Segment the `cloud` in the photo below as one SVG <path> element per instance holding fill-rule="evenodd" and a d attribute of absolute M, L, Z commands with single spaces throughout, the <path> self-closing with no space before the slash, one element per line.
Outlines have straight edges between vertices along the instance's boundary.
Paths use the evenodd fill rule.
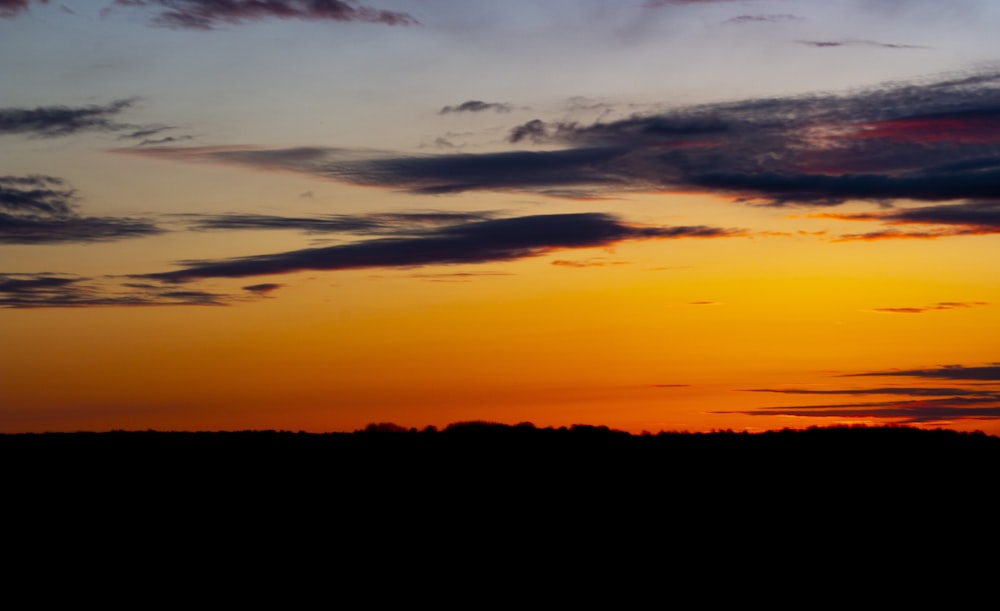
<path fill-rule="evenodd" d="M 850 221 L 873 221 L 888 225 L 936 225 L 937 227 L 921 231 L 901 231 L 893 229 L 859 234 L 848 234 L 841 236 L 838 240 L 866 240 L 904 238 L 917 238 L 930 239 L 961 235 L 983 235 L 1000 233 L 1000 201 L 983 201 L 898 209 L 868 213 L 839 214 L 835 213 L 817 214 L 813 217 Z"/>
<path fill-rule="evenodd" d="M 44 175 L 29 175 L 25 176 L 0 176 L 0 243 L 19 244 L 31 244 L 102 241 L 161 234 L 161 229 L 146 220 L 110 217 L 86 217 L 76 214 L 76 191 L 68 187 L 64 181 L 58 178 Z"/>
<path fill-rule="evenodd" d="M 735 23 L 740 24 L 747 23 L 762 22 L 773 23 L 785 21 L 796 21 L 803 20 L 803 17 L 791 14 L 772 14 L 750 15 L 745 14 L 734 17 L 724 21 L 723 23 Z"/>
<path fill-rule="evenodd" d="M 227 296 L 201 291 L 166 291 L 154 284 L 127 284 L 116 285 L 104 279 L 95 279 L 71 275 L 43 273 L 37 274 L 0 274 L 0 308 L 16 308 L 20 309 L 66 307 L 153 306 L 199 305 L 225 305 L 231 301 Z"/>
<path fill-rule="evenodd" d="M 311 21 L 365 22 L 387 25 L 415 25 L 419 22 L 409 13 L 371 8 L 350 0 L 115 0 L 112 7 L 150 10 L 154 13 L 150 22 L 152 26 L 180 29 L 213 30 L 224 24 L 234 25 L 271 19 L 293 19 Z"/>
<path fill-rule="evenodd" d="M 284 287 L 286 285 L 275 283 L 262 283 L 241 287 L 243 290 L 258 294 L 268 294 L 275 291 L 280 288 Z"/>
<path fill-rule="evenodd" d="M 29 0 L 0 0 L 0 18 L 12 18 L 27 10 L 29 5 Z M 47 0 L 36 0 L 34 2 L 47 3 Z"/>
<path fill-rule="evenodd" d="M 928 306 L 918 307 L 891 307 L 875 308 L 874 311 L 888 313 L 901 313 L 908 314 L 957 309 L 961 309 L 991 305 L 986 302 L 940 302 Z"/>
<path fill-rule="evenodd" d="M 985 207 L 1000 201 L 1000 161 L 995 146 L 1000 134 L 1000 71 L 984 71 L 913 83 L 895 83 L 847 94 L 780 97 L 691 106 L 593 124 L 537 119 L 511 127 L 507 140 L 522 149 L 481 153 L 446 152 L 420 155 L 319 147 L 268 149 L 249 147 L 153 147 L 118 151 L 152 158 L 239 165 L 249 168 L 298 172 L 337 181 L 431 195 L 479 191 L 527 192 L 565 198 L 596 198 L 628 193 L 700 192 L 721 195 L 752 205 L 832 207 L 854 200 L 883 204 L 903 201 L 932 202 L 942 207 L 958 205 L 973 213 L 969 201 Z M 544 145 L 546 150 L 529 150 L 535 145 Z"/>
<path fill-rule="evenodd" d="M 115 117 L 135 105 L 135 98 L 115 100 L 105 105 L 92 105 L 79 107 L 53 106 L 30 108 L 0 108 L 0 134 L 27 134 L 34 137 L 47 138 L 61 137 L 84 132 L 93 132 L 106 133 L 132 130 L 133 134 L 140 134 L 146 132 L 154 133 L 169 128 L 163 127 L 139 126 L 116 122 Z M 124 135 L 126 139 L 136 135 Z"/>
<path fill-rule="evenodd" d="M 241 214 L 206 215 L 192 214 L 176 215 L 197 230 L 294 230 L 312 234 L 333 233 L 345 233 L 367 235 L 388 234 L 401 235 L 430 226 L 489 219 L 494 215 L 488 212 L 432 212 L 375 213 L 359 215 L 325 215 L 314 217 L 285 217 L 269 215 Z"/>
<path fill-rule="evenodd" d="M 899 395 L 915 397 L 950 397 L 963 396 L 1000 398 L 1000 392 L 989 390 L 981 390 L 962 388 L 910 387 L 876 387 L 878 388 L 830 389 L 749 389 L 745 392 L 809 395 Z"/>
<path fill-rule="evenodd" d="M 896 370 L 850 374 L 843 377 L 907 377 L 958 380 L 974 380 L 996 382 L 1000 382 L 1000 364 L 993 364 L 985 366 L 970 367 L 959 365 L 952 365 L 928 369 Z"/>
<path fill-rule="evenodd" d="M 747 0 L 649 0 L 642 6 L 649 8 L 657 8 L 666 6 L 689 5 L 706 4 L 721 3 L 739 1 L 749 1 Z"/>
<path fill-rule="evenodd" d="M 796 43 L 809 46 L 821 48 L 849 46 L 871 46 L 883 48 L 900 49 L 925 49 L 930 47 L 918 45 L 905 44 L 885 43 L 875 41 L 860 39 L 845 39 L 847 40 L 829 41 L 803 40 L 795 40 Z"/>
<path fill-rule="evenodd" d="M 498 112 L 510 112 L 512 108 L 511 104 L 501 103 L 488 103 L 477 100 L 470 100 L 455 106 L 445 106 L 439 112 L 439 114 L 461 113 L 468 112 L 481 112 L 491 110 Z"/>
<path fill-rule="evenodd" d="M 873 377 L 894 377 L 952 381 L 953 387 L 890 386 L 822 389 L 776 388 L 749 389 L 748 392 L 770 393 L 805 396 L 843 395 L 848 396 L 892 396 L 900 398 L 888 401 L 810 405 L 775 406 L 746 411 L 717 413 L 736 413 L 752 415 L 782 416 L 892 419 L 906 423 L 926 424 L 975 419 L 1000 419 L 1000 387 L 995 386 L 1000 380 L 1000 364 L 977 367 L 951 366 L 937 368 L 868 372 L 838 376 L 844 378 Z"/>
<path fill-rule="evenodd" d="M 628 261 L 611 261 L 601 258 L 591 258 L 593 259 L 575 260 L 567 260 L 561 259 L 552 261 L 551 265 L 556 266 L 574 268 L 583 268 L 602 267 L 624 265 L 628 264 Z"/>
<path fill-rule="evenodd" d="M 212 261 L 187 261 L 183 269 L 170 272 L 146 274 L 142 278 L 170 282 L 182 282 L 202 278 L 230 278 L 289 273 L 307 270 L 330 270 L 405 267 L 448 264 L 468 264 L 513 260 L 541 255 L 555 250 L 604 246 L 627 240 L 639 239 L 708 238 L 746 235 L 743 231 L 702 226 L 658 227 L 626 224 L 607 214 L 579 213 L 532 216 L 472 221 L 429 228 L 405 237 L 376 238 L 332 246 Z"/>
<path fill-rule="evenodd" d="M 847 404 L 804 406 L 773 407 L 747 411 L 734 412 L 730 411 L 713 412 L 727 414 L 735 413 L 758 416 L 780 416 L 894 419 L 902 423 L 915 424 L 943 423 L 959 420 L 991 420 L 1000 419 L 1000 394 L 991 398 L 966 398 L 962 397 L 900 402 L 899 401 Z"/>

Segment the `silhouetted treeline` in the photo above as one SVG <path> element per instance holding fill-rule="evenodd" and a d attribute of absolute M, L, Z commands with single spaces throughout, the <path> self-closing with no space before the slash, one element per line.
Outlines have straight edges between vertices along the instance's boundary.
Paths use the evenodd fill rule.
<path fill-rule="evenodd" d="M 950 528 L 967 523 L 988 525 L 1000 466 L 1000 438 L 983 434 L 901 427 L 833 427 L 748 434 L 739 432 L 632 434 L 597 426 L 546 428 L 467 421 L 442 428 L 411 429 L 381 422 L 352 433 L 311 434 L 284 431 L 59 433 L 0 435 L 4 520 L 10 532 L 29 537 L 28 551 L 49 563 L 54 549 L 85 565 L 95 550 L 111 547 L 124 561 L 168 553 L 210 566 L 214 558 L 280 560 L 282 554 L 344 558 L 362 566 L 426 566 L 431 552 L 445 548 L 455 566 L 513 556 L 546 568 L 552 561 L 615 564 L 618 558 L 667 557 L 714 566 L 721 549 L 752 564 L 760 553 L 781 549 L 785 560 L 856 554 L 863 549 L 917 550 L 928 536 L 939 546 L 951 544 Z"/>
<path fill-rule="evenodd" d="M 632 434 L 599 426 L 580 425 L 542 429 L 528 423 L 509 425 L 477 421 L 452 424 L 444 428 L 407 429 L 391 423 L 375 423 L 353 433 L 309 434 L 284 431 L 51 433 L 0 435 L 0 459 L 12 467 L 8 478 L 29 485 L 44 480 L 69 484 L 143 487 L 149 484 L 207 486 L 212 490 L 233 486 L 373 486 L 454 487 L 474 488 L 496 483 L 505 485 L 549 483 L 553 486 L 661 488 L 714 485 L 742 488 L 754 486 L 834 486 L 852 483 L 888 486 L 908 482 L 966 482 L 995 472 L 1000 465 L 1000 438 L 984 434 L 902 427 L 822 427 L 754 433 L 737 432 Z"/>

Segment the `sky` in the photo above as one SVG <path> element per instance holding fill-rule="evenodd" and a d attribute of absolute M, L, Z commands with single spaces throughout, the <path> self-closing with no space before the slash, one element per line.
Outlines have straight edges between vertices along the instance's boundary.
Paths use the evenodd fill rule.
<path fill-rule="evenodd" d="M 353 431 L 375 421 L 420 428 L 474 420 L 553 427 L 587 423 L 632 432 L 742 430 L 890 424 L 1000 433 L 1000 3 L 989 0 L 573 0 L 482 2 L 420 0 L 0 0 L 0 431 L 209 430 Z"/>

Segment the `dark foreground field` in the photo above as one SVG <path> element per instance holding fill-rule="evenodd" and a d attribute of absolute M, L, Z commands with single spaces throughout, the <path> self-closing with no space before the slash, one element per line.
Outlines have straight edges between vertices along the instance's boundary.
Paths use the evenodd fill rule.
<path fill-rule="evenodd" d="M 165 503 L 181 503 L 192 496 L 227 503 L 239 498 L 269 503 L 324 499 L 346 504 L 398 498 L 410 503 L 441 501 L 519 503 L 566 503 L 573 499 L 602 504 L 669 498 L 675 505 L 737 496 L 742 503 L 821 495 L 834 501 L 862 493 L 887 500 L 944 494 L 971 498 L 992 490 L 1000 459 L 1000 438 L 983 434 L 901 427 L 834 427 L 749 434 L 729 432 L 635 435 L 593 426 L 541 428 L 474 422 L 451 425 L 443 430 L 406 430 L 394 425 L 374 425 L 354 433 L 315 434 L 268 431 L 222 432 L 130 432 L 0 435 L 0 457 L 7 468 L 7 485 L 47 496 L 73 493 L 77 501 L 99 494 L 109 497 L 154 496 Z"/>
<path fill-rule="evenodd" d="M 272 431 L 213 433 L 132 432 L 0 435 L 7 553 L 24 571 L 92 571 L 135 575 L 157 565 L 157 579 L 214 581 L 222 568 L 235 566 L 259 574 L 292 566 L 352 588 L 352 575 L 426 575 L 484 580 L 487 590 L 508 579 L 550 579 L 549 572 L 571 566 L 578 575 L 644 571 L 645 576 L 680 586 L 675 571 L 704 575 L 751 570 L 782 575 L 814 573 L 814 562 L 833 570 L 872 574 L 902 564 L 940 566 L 972 559 L 993 548 L 1000 438 L 977 433 L 901 428 L 823 428 L 755 434 L 736 433 L 631 435 L 598 427 L 580 426 L 556 429 L 468 423 L 437 431 L 403 431 L 389 425 L 349 434 L 310 434 Z"/>

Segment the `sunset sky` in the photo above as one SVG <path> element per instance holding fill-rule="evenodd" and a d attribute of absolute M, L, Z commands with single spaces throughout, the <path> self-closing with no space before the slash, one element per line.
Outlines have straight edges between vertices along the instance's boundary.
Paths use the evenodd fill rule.
<path fill-rule="evenodd" d="M 472 419 L 553 426 L 590 423 L 628 431 L 761 430 L 819 425 L 892 423 L 1000 433 L 1000 1 L 991 0 L 361 0 L 0 0 L 0 432 L 139 429 L 352 431 L 376 421 L 421 428 Z"/>

